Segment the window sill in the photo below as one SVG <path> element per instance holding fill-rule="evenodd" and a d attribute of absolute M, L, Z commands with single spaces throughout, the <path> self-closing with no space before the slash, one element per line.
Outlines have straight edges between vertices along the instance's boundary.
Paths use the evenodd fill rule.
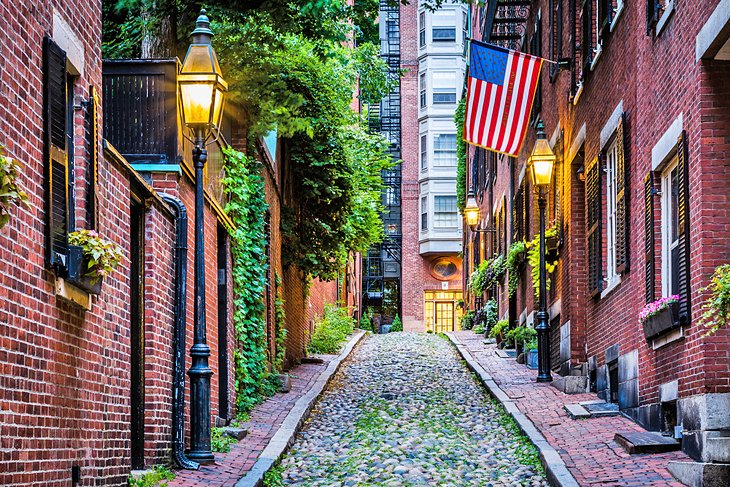
<path fill-rule="evenodd" d="M 652 349 L 656 350 L 665 346 L 669 344 L 680 340 L 684 338 L 684 327 L 680 327 L 675 329 L 674 329 L 659 337 L 652 340 Z"/>
<path fill-rule="evenodd" d="M 674 4 L 673 0 L 670 0 L 660 19 L 658 21 L 655 30 L 655 37 L 659 36 L 668 22 L 670 18 L 674 11 Z"/>
<path fill-rule="evenodd" d="M 616 275 L 609 281 L 607 287 L 600 293 L 600 299 L 606 298 L 612 291 L 618 287 L 621 282 L 621 275 Z"/>
<path fill-rule="evenodd" d="M 601 56 L 602 52 L 602 45 L 598 43 L 598 47 L 593 52 L 594 56 L 591 62 L 590 69 L 593 72 Z"/>
<path fill-rule="evenodd" d="M 582 80 L 578 85 L 576 92 L 573 98 L 573 105 L 576 106 L 582 94 L 584 86 Z"/>
<path fill-rule="evenodd" d="M 621 4 L 614 14 L 614 17 L 611 23 L 610 28 L 610 32 L 613 32 L 618 21 L 620 17 L 624 10 L 624 6 L 625 5 Z"/>
<path fill-rule="evenodd" d="M 86 310 L 91 310 L 92 304 L 91 295 L 73 285 L 69 282 L 60 277 L 56 279 L 56 296 L 72 303 Z"/>

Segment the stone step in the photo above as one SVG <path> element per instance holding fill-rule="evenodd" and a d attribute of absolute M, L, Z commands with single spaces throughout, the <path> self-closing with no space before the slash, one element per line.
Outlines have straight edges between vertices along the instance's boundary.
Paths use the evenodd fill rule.
<path fill-rule="evenodd" d="M 619 432 L 615 434 L 614 440 L 629 454 L 652 453 L 663 453 L 680 450 L 681 445 L 673 438 L 664 436 L 658 433 L 652 432 Z"/>
<path fill-rule="evenodd" d="M 586 419 L 590 417 L 591 413 L 587 411 L 584 407 L 579 404 L 565 404 L 564 408 L 570 418 L 575 419 Z"/>
<path fill-rule="evenodd" d="M 248 430 L 244 428 L 232 427 L 227 427 L 221 428 L 222 432 L 228 436 L 240 441 L 245 438 L 248 434 Z"/>

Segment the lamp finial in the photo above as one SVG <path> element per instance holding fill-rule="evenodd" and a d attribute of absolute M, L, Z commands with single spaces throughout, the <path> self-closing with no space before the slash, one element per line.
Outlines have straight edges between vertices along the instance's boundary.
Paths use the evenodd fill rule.
<path fill-rule="evenodd" d="M 191 34 L 193 37 L 193 43 L 198 44 L 210 44 L 213 34 L 212 30 L 210 28 L 210 21 L 206 13 L 206 11 L 203 7 L 200 12 L 200 14 L 196 22 L 196 28 Z"/>
<path fill-rule="evenodd" d="M 544 130 L 544 124 L 541 118 L 537 121 L 536 129 L 537 131 L 537 138 L 540 139 L 547 139 L 546 134 Z"/>

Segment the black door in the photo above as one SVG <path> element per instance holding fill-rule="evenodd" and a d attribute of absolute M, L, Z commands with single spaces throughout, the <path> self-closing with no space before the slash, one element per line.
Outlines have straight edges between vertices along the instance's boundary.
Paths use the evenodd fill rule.
<path fill-rule="evenodd" d="M 144 427 L 145 405 L 145 374 L 144 351 L 145 347 L 144 322 L 144 203 L 133 194 L 130 211 L 130 296 L 131 304 L 130 308 L 131 364 L 131 465 L 132 469 L 144 469 Z"/>
<path fill-rule="evenodd" d="M 218 353 L 219 401 L 218 416 L 228 421 L 229 402 L 228 385 L 228 325 L 228 258 L 227 231 L 219 224 L 217 236 L 218 250 L 217 248 L 218 276 Z"/>

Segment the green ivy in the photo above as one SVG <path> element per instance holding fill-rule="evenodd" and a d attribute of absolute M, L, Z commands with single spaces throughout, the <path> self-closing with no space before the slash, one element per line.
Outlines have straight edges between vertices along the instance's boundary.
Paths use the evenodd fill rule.
<path fill-rule="evenodd" d="M 539 282 L 540 276 L 539 268 L 540 256 L 539 233 L 536 234 L 531 242 L 526 244 L 527 252 L 527 260 L 531 268 L 531 273 L 533 286 L 536 298 L 539 298 Z M 546 253 L 546 269 L 547 273 L 546 280 L 546 289 L 548 292 L 551 288 L 551 280 L 549 275 L 554 272 L 558 264 L 559 255 L 556 248 L 555 253 Z M 558 229 L 556 224 L 545 230 L 545 239 L 557 239 L 558 235 Z"/>
<path fill-rule="evenodd" d="M 275 288 L 276 293 L 275 302 L 275 335 L 276 353 L 273 362 L 273 369 L 280 373 L 282 372 L 286 353 L 286 345 L 287 331 L 285 326 L 286 318 L 284 307 L 284 300 L 281 295 L 281 278 L 277 273 L 275 276 Z"/>
<path fill-rule="evenodd" d="M 221 428 L 213 427 L 211 430 L 211 451 L 219 453 L 228 453 L 230 449 L 233 444 L 237 443 L 237 440 L 229 435 Z"/>
<path fill-rule="evenodd" d="M 513 297 L 519 284 L 519 268 L 523 261 L 526 250 L 526 243 L 521 240 L 512 243 L 508 251 L 506 262 L 506 266 L 508 273 L 508 293 L 509 297 Z"/>
<path fill-rule="evenodd" d="M 463 97 L 457 106 L 454 117 L 457 133 L 456 137 L 457 151 L 457 165 L 456 186 L 457 206 L 462 213 L 466 204 L 466 143 L 463 139 L 463 135 L 466 105 L 466 97 Z"/>
<path fill-rule="evenodd" d="M 709 285 L 701 290 L 704 294 L 706 291 L 709 295 L 702 305 L 702 314 L 698 323 L 701 326 L 708 328 L 707 335 L 715 334 L 722 327 L 730 324 L 730 264 L 725 264 L 717 267 L 713 274 Z"/>
<path fill-rule="evenodd" d="M 261 165 L 255 158 L 230 148 L 224 150 L 226 175 L 223 180 L 225 190 L 229 198 L 226 211 L 236 227 L 231 234 L 232 271 L 234 294 L 234 308 L 233 321 L 237 343 L 234 356 L 238 414 L 243 414 L 249 411 L 265 397 L 273 394 L 278 389 L 268 369 L 264 294 L 266 286 L 267 259 L 265 249 L 265 216 L 268 206 L 265 199 L 264 182 L 261 172 Z"/>

